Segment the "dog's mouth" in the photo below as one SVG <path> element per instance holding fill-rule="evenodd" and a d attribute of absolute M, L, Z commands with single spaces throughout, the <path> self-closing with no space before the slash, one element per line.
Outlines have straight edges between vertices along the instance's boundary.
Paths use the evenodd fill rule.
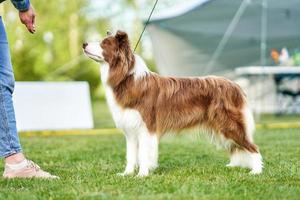
<path fill-rule="evenodd" d="M 89 57 L 97 62 L 100 62 L 104 60 L 103 56 L 94 54 L 88 51 L 84 48 L 83 47 L 83 52 Z"/>

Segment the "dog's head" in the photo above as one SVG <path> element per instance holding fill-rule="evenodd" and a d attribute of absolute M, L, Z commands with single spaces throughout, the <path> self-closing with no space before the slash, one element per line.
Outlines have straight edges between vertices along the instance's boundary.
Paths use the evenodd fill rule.
<path fill-rule="evenodd" d="M 98 62 L 106 62 L 110 64 L 112 64 L 115 59 L 120 55 L 118 54 L 125 54 L 126 57 L 127 55 L 132 53 L 130 47 L 130 45 L 127 33 L 123 32 L 124 31 L 119 31 L 114 35 L 109 31 L 107 31 L 107 37 L 100 42 L 83 43 L 83 50 L 86 55 L 92 59 Z"/>
<path fill-rule="evenodd" d="M 83 43 L 83 49 L 86 55 L 92 59 L 98 62 L 108 62 L 110 69 L 109 73 L 110 73 L 109 81 L 111 85 L 115 85 L 119 83 L 123 80 L 129 75 L 132 68 L 135 62 L 134 55 L 130 47 L 130 44 L 127 33 L 120 31 L 116 31 L 118 32 L 114 35 L 107 31 L 107 37 L 102 40 L 101 42 L 97 43 L 98 42 L 92 43 Z"/>

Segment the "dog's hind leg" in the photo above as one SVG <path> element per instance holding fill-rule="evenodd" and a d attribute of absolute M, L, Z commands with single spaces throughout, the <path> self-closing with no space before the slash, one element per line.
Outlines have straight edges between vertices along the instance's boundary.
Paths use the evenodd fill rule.
<path fill-rule="evenodd" d="M 226 165 L 229 167 L 240 167 L 247 168 L 251 169 L 250 173 L 253 174 L 259 174 L 262 172 L 263 164 L 261 155 L 258 151 L 257 153 L 249 152 L 249 151 L 237 148 L 236 148 L 231 152 L 230 163 Z"/>
<path fill-rule="evenodd" d="M 251 174 L 258 174 L 262 172 L 263 166 L 262 157 L 257 147 L 253 142 L 253 136 L 255 128 L 255 124 L 253 118 L 253 116 L 248 107 L 245 107 L 247 108 L 243 110 L 244 125 L 242 129 L 240 130 L 235 130 L 240 132 L 238 133 L 240 134 L 228 134 L 231 135 L 239 135 L 239 137 L 233 137 L 233 139 L 236 144 L 232 146 L 231 150 L 231 154 L 230 163 L 226 166 L 233 167 L 237 166 L 241 167 L 245 167 L 251 169 Z"/>

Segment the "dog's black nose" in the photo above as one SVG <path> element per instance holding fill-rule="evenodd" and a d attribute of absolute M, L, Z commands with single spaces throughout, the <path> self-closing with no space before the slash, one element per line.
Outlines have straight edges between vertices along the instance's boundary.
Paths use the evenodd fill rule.
<path fill-rule="evenodd" d="M 83 47 L 82 45 L 83 49 L 87 48 L 85 47 L 88 46 L 88 43 L 83 43 Z"/>

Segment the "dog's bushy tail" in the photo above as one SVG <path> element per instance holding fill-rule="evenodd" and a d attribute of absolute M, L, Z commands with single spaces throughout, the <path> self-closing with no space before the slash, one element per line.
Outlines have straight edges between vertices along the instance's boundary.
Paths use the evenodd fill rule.
<path fill-rule="evenodd" d="M 255 124 L 252 112 L 248 105 L 246 104 L 243 109 L 242 111 L 243 115 L 243 119 L 244 123 L 243 124 L 244 128 L 243 138 L 241 138 L 241 144 L 238 144 L 243 148 L 248 151 L 252 153 L 257 153 L 259 152 L 258 147 L 254 144 L 254 140 L 253 138 L 255 130 Z"/>

